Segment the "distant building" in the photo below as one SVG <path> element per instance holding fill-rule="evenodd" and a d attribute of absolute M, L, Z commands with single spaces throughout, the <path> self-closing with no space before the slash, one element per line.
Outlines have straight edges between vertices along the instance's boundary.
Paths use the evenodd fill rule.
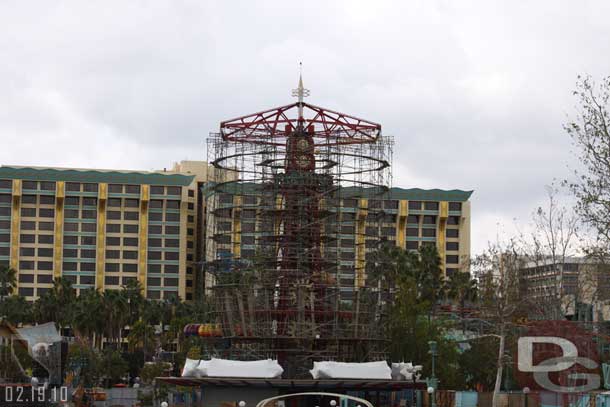
<path fill-rule="evenodd" d="M 610 321 L 610 264 L 605 264 L 596 259 L 583 257 L 567 257 L 558 262 L 553 262 L 551 258 L 546 258 L 535 261 L 526 261 L 520 272 L 520 281 L 522 293 L 540 304 L 550 303 L 554 301 L 559 304 L 564 317 L 568 319 L 590 322 Z"/>
<path fill-rule="evenodd" d="M 339 240 L 325 245 L 338 245 L 337 255 L 340 263 L 340 271 L 343 284 L 356 287 L 363 283 L 367 255 L 377 249 L 377 245 L 380 237 L 406 250 L 416 250 L 422 245 L 429 244 L 436 245 L 441 258 L 443 273 L 448 276 L 460 270 L 466 271 L 470 256 L 471 225 L 470 202 L 471 191 L 452 190 L 448 191 L 436 189 L 431 190 L 392 188 L 385 195 L 371 199 L 347 199 L 341 202 L 342 230 L 338 231 Z M 254 195 L 238 195 L 224 194 L 217 199 L 218 205 L 230 207 L 243 206 L 242 210 L 236 211 L 216 226 L 216 230 L 222 232 L 222 240 L 209 238 L 214 234 L 214 217 L 208 217 L 208 238 L 206 258 L 208 262 L 251 260 L 256 254 L 256 238 L 265 232 L 261 230 L 261 221 L 258 217 L 257 207 L 261 204 Z M 383 210 L 383 219 L 367 219 L 367 208 L 379 208 Z M 206 277 L 206 287 L 214 285 L 214 276 L 208 273 Z M 326 251 L 325 256 L 332 255 Z M 230 236 L 225 232 L 231 231 Z M 358 230 L 364 230 L 363 234 Z"/>
<path fill-rule="evenodd" d="M 78 292 L 84 289 L 117 289 L 133 280 L 138 280 L 144 288 L 146 297 L 153 299 L 166 299 L 177 296 L 189 300 L 194 296 L 195 265 L 198 259 L 199 219 L 198 197 L 202 180 L 206 177 L 206 163 L 184 162 L 176 165 L 175 171 L 157 171 L 153 172 L 4 166 L 0 167 L 0 263 L 8 264 L 18 271 L 18 294 L 31 301 L 42 295 L 51 288 L 54 277 L 63 277 L 71 281 Z"/>

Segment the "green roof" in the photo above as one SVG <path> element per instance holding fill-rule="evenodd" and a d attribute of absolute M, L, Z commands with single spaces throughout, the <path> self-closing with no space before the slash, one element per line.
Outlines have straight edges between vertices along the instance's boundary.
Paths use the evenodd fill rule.
<path fill-rule="evenodd" d="M 16 179 L 36 181 L 60 181 L 73 182 L 96 183 L 137 184 L 159 185 L 172 186 L 189 186 L 194 179 L 194 175 L 190 175 L 171 173 L 110 170 L 78 169 L 48 168 L 26 167 L 0 166 L 0 179 Z"/>
<path fill-rule="evenodd" d="M 397 187 L 391 188 L 383 194 L 379 194 L 380 188 L 366 188 L 362 189 L 353 187 L 348 187 L 343 190 L 344 194 L 343 198 L 356 197 L 369 198 L 426 201 L 443 201 L 464 202 L 468 200 L 474 191 L 455 190 L 428 189 L 412 188 L 407 189 Z M 260 184 L 229 182 L 221 185 L 222 192 L 227 193 L 239 194 L 256 193 L 260 190 Z M 213 193 L 214 182 L 202 185 L 202 192 L 205 194 Z"/>
<path fill-rule="evenodd" d="M 433 201 L 454 201 L 463 202 L 469 199 L 473 192 L 472 190 L 468 191 L 453 189 L 455 190 L 427 189 L 413 188 L 407 189 L 395 187 L 390 189 L 389 196 L 391 199 L 410 200 Z"/>

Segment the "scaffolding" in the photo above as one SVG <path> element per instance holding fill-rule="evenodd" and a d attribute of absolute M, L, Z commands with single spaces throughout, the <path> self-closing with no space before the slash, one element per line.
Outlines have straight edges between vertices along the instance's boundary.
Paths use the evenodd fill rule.
<path fill-rule="evenodd" d="M 371 246 L 370 235 L 378 236 L 384 217 L 380 197 L 387 192 L 391 183 L 391 163 L 393 140 L 381 134 L 381 125 L 302 102 L 302 97 L 307 94 L 301 83 L 295 94 L 300 99 L 297 103 L 222 122 L 219 133 L 211 133 L 207 143 L 208 160 L 213 166 L 207 192 L 207 232 L 212 238 L 207 247 L 205 268 L 210 294 L 214 297 L 219 338 L 209 338 L 208 356 L 220 355 L 242 360 L 277 358 L 285 369 L 285 377 L 304 377 L 314 361 L 325 360 L 348 361 L 365 361 L 385 359 L 386 342 L 384 329 L 387 294 L 377 286 L 368 286 L 365 271 L 365 246 Z"/>

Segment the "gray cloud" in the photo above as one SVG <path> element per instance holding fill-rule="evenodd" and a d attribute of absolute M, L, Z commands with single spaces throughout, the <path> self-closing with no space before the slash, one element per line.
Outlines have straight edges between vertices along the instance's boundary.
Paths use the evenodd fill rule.
<path fill-rule="evenodd" d="M 561 127 L 575 106 L 571 93 L 577 74 L 608 75 L 610 27 L 606 19 L 610 4 L 599 1 L 584 2 L 550 1 L 520 3 L 475 1 L 345 2 L 211 2 L 171 1 L 35 2 L 10 1 L 0 4 L 0 163 L 10 164 L 149 169 L 169 166 L 173 160 L 205 158 L 204 141 L 209 131 L 216 131 L 220 120 L 288 103 L 291 88 L 295 86 L 298 60 L 304 62 L 305 83 L 312 91 L 310 102 L 383 123 L 385 132 L 396 137 L 394 184 L 405 187 L 473 189 L 473 244 L 476 252 L 497 233 L 496 223 L 512 224 L 512 218 L 525 219 L 544 197 L 544 185 L 570 175 L 566 165 L 576 165 L 570 151 L 570 142 Z"/>

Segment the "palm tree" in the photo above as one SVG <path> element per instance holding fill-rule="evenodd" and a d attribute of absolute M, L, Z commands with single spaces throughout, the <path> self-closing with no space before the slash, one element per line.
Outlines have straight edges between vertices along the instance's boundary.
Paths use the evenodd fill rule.
<path fill-rule="evenodd" d="M 115 344 L 121 337 L 121 332 L 127 322 L 128 316 L 128 303 L 127 298 L 122 291 L 116 290 L 106 290 L 102 297 L 102 307 L 106 320 L 106 337 L 109 338 Z"/>
<path fill-rule="evenodd" d="M 14 325 L 18 325 L 20 323 L 27 323 L 32 321 L 32 305 L 26 301 L 24 297 L 18 296 L 10 296 L 0 301 L 0 317 L 4 317 L 6 320 Z"/>
<path fill-rule="evenodd" d="M 9 266 L 4 265 L 0 267 L 0 300 L 2 300 L 8 295 L 12 294 L 17 284 L 17 271 Z"/>
<path fill-rule="evenodd" d="M 132 326 L 128 336 L 129 350 L 133 352 L 134 350 L 139 349 L 143 349 L 145 356 L 151 353 L 155 348 L 155 343 L 154 330 L 144 321 L 140 320 L 135 322 Z"/>
<path fill-rule="evenodd" d="M 143 304 L 145 300 L 143 293 L 143 288 L 140 282 L 136 280 L 127 283 L 126 285 L 122 286 L 122 290 L 123 294 L 127 300 L 128 306 L 128 313 L 127 324 L 131 326 L 140 319 L 141 312 Z"/>
<path fill-rule="evenodd" d="M 464 310 L 466 301 L 476 301 L 478 294 L 478 288 L 477 281 L 471 277 L 470 273 L 466 272 L 458 272 L 453 274 L 452 274 L 446 284 L 446 291 L 449 298 L 456 301 L 459 305 L 460 309 L 460 318 L 464 320 Z"/>
<path fill-rule="evenodd" d="M 72 314 L 76 300 L 76 293 L 70 281 L 62 277 L 54 279 L 52 289 L 39 298 L 35 305 L 35 309 L 34 313 L 36 322 L 54 322 L 59 327 L 60 331 L 64 327 L 68 326 L 72 320 Z"/>
<path fill-rule="evenodd" d="M 98 290 L 88 289 L 81 292 L 74 305 L 74 310 L 72 314 L 72 325 L 77 336 L 81 336 L 87 338 L 95 346 L 96 339 L 101 338 L 106 321 L 103 311 L 102 300 L 102 296 Z"/>

